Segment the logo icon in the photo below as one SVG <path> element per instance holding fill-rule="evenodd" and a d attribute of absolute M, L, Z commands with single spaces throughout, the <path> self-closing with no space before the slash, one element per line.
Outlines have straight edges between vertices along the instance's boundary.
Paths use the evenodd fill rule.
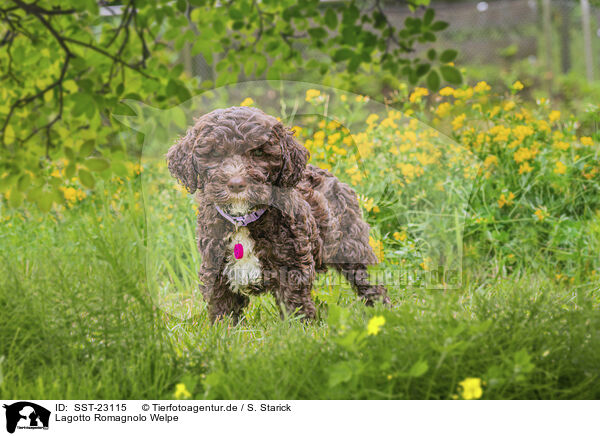
<path fill-rule="evenodd" d="M 14 433 L 17 428 L 22 429 L 48 429 L 51 412 L 45 408 L 34 403 L 23 401 L 14 403 L 11 405 L 2 405 L 6 410 L 6 428 L 9 433 Z"/>

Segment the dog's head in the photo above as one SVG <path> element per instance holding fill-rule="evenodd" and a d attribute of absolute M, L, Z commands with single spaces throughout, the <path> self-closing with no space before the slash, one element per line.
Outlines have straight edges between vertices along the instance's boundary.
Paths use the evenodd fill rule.
<path fill-rule="evenodd" d="M 269 204 L 274 189 L 292 188 L 298 183 L 306 166 L 309 155 L 308 151 L 294 139 L 293 133 L 275 118 L 266 114 L 258 109 L 249 107 L 232 107 L 225 109 L 219 109 L 200 117 L 181 139 L 169 149 L 167 156 L 169 171 L 192 193 L 199 189 L 205 199 L 218 205 L 234 215 L 242 215 L 259 206 Z"/>

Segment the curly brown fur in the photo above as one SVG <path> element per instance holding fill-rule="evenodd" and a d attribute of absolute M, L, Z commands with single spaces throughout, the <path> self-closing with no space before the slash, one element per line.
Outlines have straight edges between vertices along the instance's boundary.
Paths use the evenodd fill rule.
<path fill-rule="evenodd" d="M 192 193 L 197 191 L 198 210 L 197 229 L 198 247 L 203 259 L 199 275 L 202 291 L 213 320 L 229 315 L 238 320 L 251 295 L 269 291 L 274 295 L 283 313 L 296 311 L 308 318 L 315 317 L 315 307 L 311 297 L 311 287 L 317 273 L 333 267 L 345 276 L 362 299 L 369 305 L 376 301 L 389 302 L 384 286 L 369 284 L 366 266 L 378 262 L 369 242 L 369 226 L 362 218 L 355 192 L 327 171 L 307 164 L 309 153 L 279 121 L 257 109 L 248 107 L 232 107 L 214 111 L 201 117 L 167 153 L 169 171 Z M 218 213 L 215 204 L 232 215 L 242 215 L 259 208 L 266 209 L 261 218 L 244 228 L 237 228 Z M 250 250 L 240 261 L 233 258 L 232 245 L 240 239 Z"/>

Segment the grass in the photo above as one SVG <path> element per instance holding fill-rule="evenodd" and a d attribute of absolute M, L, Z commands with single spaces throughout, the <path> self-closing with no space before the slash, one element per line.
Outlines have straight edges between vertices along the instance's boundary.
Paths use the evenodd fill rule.
<path fill-rule="evenodd" d="M 521 264 L 509 275 L 492 276 L 484 264 L 467 270 L 462 289 L 442 291 L 411 290 L 391 287 L 393 308 L 364 308 L 346 286 L 330 287 L 322 277 L 316 286 L 319 320 L 308 324 L 296 319 L 281 320 L 271 297 L 254 298 L 243 322 L 237 326 L 208 323 L 203 303 L 179 305 L 189 310 L 185 317 L 175 316 L 175 310 L 161 310 L 155 295 L 156 283 L 147 283 L 147 260 L 159 266 L 151 282 L 161 277 L 171 295 L 188 295 L 194 267 L 184 255 L 170 259 L 148 251 L 148 225 L 140 208 L 135 206 L 140 186 L 136 180 L 122 184 L 106 182 L 95 197 L 46 215 L 24 209 L 3 222 L 0 231 L 0 394 L 3 399 L 118 399 L 173 398 L 176 385 L 183 382 L 193 398 L 228 399 L 446 399 L 462 397 L 459 383 L 469 377 L 481 378 L 484 399 L 532 398 L 543 399 L 600 398 L 600 334 L 598 283 L 558 282 Z M 174 209 L 176 225 L 184 229 L 176 239 L 160 234 L 165 253 L 178 251 L 193 235 L 186 209 Z M 367 335 L 367 323 L 375 316 L 384 316 L 385 322 L 378 334 Z"/>

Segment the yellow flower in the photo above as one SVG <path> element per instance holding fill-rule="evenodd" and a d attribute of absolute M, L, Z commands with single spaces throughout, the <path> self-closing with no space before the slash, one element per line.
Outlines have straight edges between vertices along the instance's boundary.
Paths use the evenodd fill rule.
<path fill-rule="evenodd" d="M 384 258 L 384 252 L 383 245 L 381 241 L 376 239 L 371 236 L 369 236 L 369 243 L 376 255 L 379 261 L 379 262 L 383 262 Z"/>
<path fill-rule="evenodd" d="M 242 101 L 240 105 L 241 106 L 251 106 L 254 102 L 252 98 L 248 97 Z"/>
<path fill-rule="evenodd" d="M 453 129 L 456 130 L 460 129 L 463 125 L 466 118 L 466 115 L 463 113 L 455 118 L 452 122 Z"/>
<path fill-rule="evenodd" d="M 367 117 L 366 121 L 367 125 L 372 126 L 379 118 L 380 117 L 376 114 L 371 114 Z"/>
<path fill-rule="evenodd" d="M 473 88 L 473 90 L 478 93 L 482 93 L 490 90 L 492 88 L 484 81 L 479 81 Z"/>
<path fill-rule="evenodd" d="M 569 149 L 570 145 L 568 142 L 564 141 L 559 141 L 553 144 L 555 148 L 565 151 Z"/>
<path fill-rule="evenodd" d="M 593 145 L 593 141 L 591 137 L 587 137 L 581 137 L 580 140 L 581 144 L 587 146 L 591 146 Z"/>
<path fill-rule="evenodd" d="M 500 208 L 502 208 L 506 205 L 509 206 L 513 204 L 513 199 L 514 201 L 515 195 L 511 192 L 509 192 L 508 196 L 505 196 L 505 194 L 501 194 L 500 198 L 498 200 L 498 204 Z"/>
<path fill-rule="evenodd" d="M 367 328 L 368 335 L 376 335 L 380 332 L 381 328 L 385 323 L 385 318 L 382 316 L 375 316 L 370 319 L 368 323 Z"/>
<path fill-rule="evenodd" d="M 347 100 L 347 96 L 344 94 L 340 96 L 340 98 L 342 102 L 346 102 Z"/>
<path fill-rule="evenodd" d="M 442 118 L 449 114 L 450 111 L 452 106 L 449 102 L 442 102 L 438 107 L 435 112 L 438 117 Z"/>
<path fill-rule="evenodd" d="M 317 97 L 321 96 L 320 95 L 320 91 L 315 89 L 310 89 L 306 91 L 306 101 L 309 102 Z"/>
<path fill-rule="evenodd" d="M 532 171 L 533 169 L 534 168 L 530 166 L 528 162 L 523 163 L 525 164 L 520 165 L 519 170 L 519 174 L 528 173 Z"/>
<path fill-rule="evenodd" d="M 539 221 L 544 221 L 544 219 L 548 216 L 547 212 L 546 212 L 541 209 L 537 209 L 534 213 L 538 220 Z"/>
<path fill-rule="evenodd" d="M 414 91 L 409 97 L 409 101 L 413 103 L 416 102 L 420 102 L 423 96 L 428 96 L 429 94 L 428 90 L 426 88 L 418 87 L 414 89 Z"/>
<path fill-rule="evenodd" d="M 406 240 L 407 236 L 406 232 L 402 231 L 404 232 L 394 232 L 393 235 L 394 239 L 399 240 L 397 241 L 402 241 Z"/>
<path fill-rule="evenodd" d="M 513 89 L 517 91 L 521 90 L 525 87 L 524 86 L 521 82 L 517 80 L 517 81 L 513 83 L 512 88 Z"/>
<path fill-rule="evenodd" d="M 487 168 L 488 168 L 493 165 L 497 165 L 498 164 L 498 160 L 497 156 L 493 155 L 488 155 L 485 160 L 484 163 L 484 167 Z"/>
<path fill-rule="evenodd" d="M 454 94 L 454 89 L 450 87 L 443 87 L 439 92 L 440 95 L 443 96 L 453 96 Z"/>
<path fill-rule="evenodd" d="M 468 400 L 478 399 L 482 397 L 483 391 L 481 385 L 481 378 L 476 378 L 469 377 L 459 383 L 462 389 L 461 391 L 461 395 L 463 399 Z"/>
<path fill-rule="evenodd" d="M 550 122 L 554 122 L 559 120 L 561 115 L 560 111 L 556 110 L 554 110 L 549 114 L 549 118 Z"/>
<path fill-rule="evenodd" d="M 179 400 L 183 399 L 187 399 L 191 397 L 191 396 L 184 383 L 180 383 L 176 385 L 174 396 L 174 397 Z"/>
<path fill-rule="evenodd" d="M 75 202 L 77 199 L 77 190 L 71 187 L 65 188 L 64 187 L 60 189 L 63 191 L 64 198 L 69 202 Z"/>
<path fill-rule="evenodd" d="M 504 111 L 510 111 L 515 108 L 516 105 L 514 101 L 507 101 L 503 106 Z"/>
<path fill-rule="evenodd" d="M 567 168 L 561 161 L 557 161 L 555 165 L 554 172 L 555 173 L 561 175 L 562 175 L 566 173 Z"/>

